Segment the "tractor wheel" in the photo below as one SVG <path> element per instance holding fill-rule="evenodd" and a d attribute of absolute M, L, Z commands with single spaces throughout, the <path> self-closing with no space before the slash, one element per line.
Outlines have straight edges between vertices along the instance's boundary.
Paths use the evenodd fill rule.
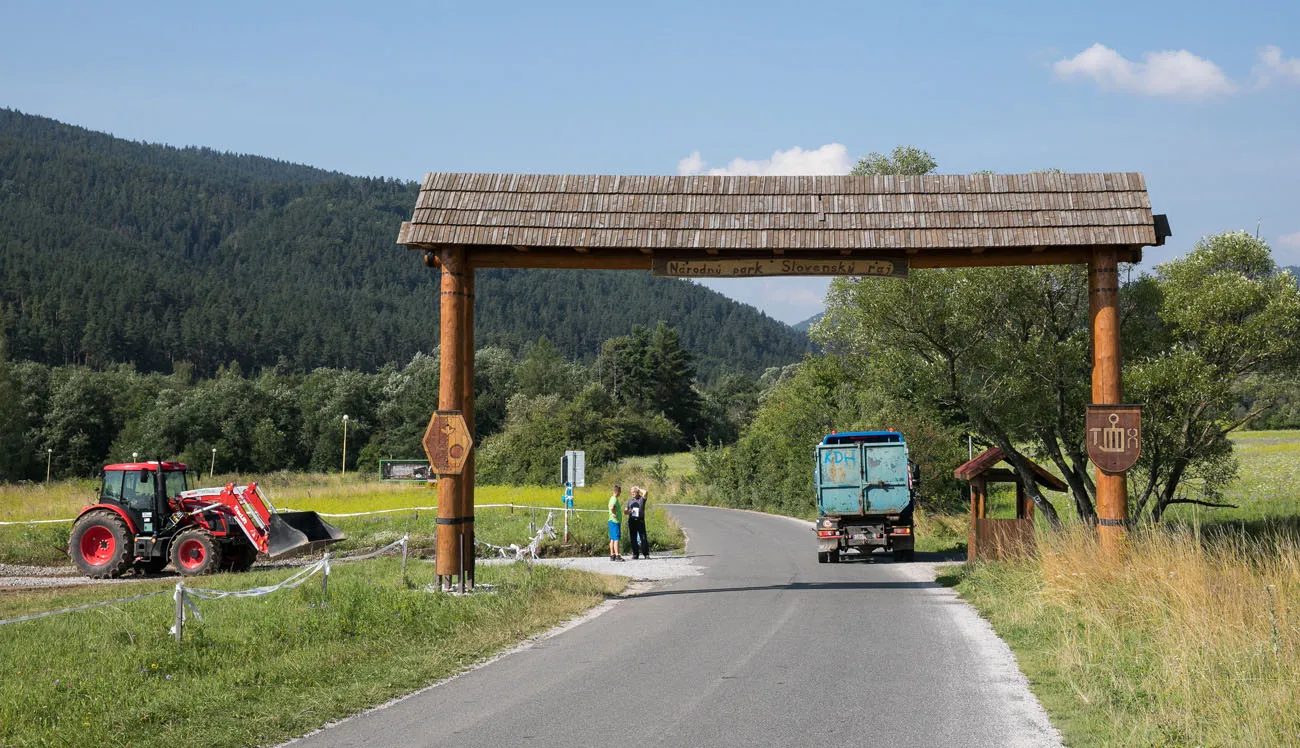
<path fill-rule="evenodd" d="M 222 551 L 220 546 L 208 532 L 200 528 L 190 528 L 180 533 L 173 539 L 170 554 L 172 563 L 182 576 L 194 576 L 212 573 L 221 567 Z"/>
<path fill-rule="evenodd" d="M 84 575 L 94 578 L 113 578 L 121 576 L 133 563 L 133 542 L 128 527 L 121 517 L 111 511 L 101 510 L 90 512 L 80 517 L 75 523 L 70 536 L 69 555 Z"/>
<path fill-rule="evenodd" d="M 223 547 L 222 571 L 246 572 L 253 566 L 257 556 L 257 549 L 245 543 L 227 545 Z"/>

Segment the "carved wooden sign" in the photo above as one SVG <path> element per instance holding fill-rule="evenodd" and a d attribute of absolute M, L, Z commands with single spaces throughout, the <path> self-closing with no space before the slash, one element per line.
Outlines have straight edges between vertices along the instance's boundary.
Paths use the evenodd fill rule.
<path fill-rule="evenodd" d="M 1139 458 L 1141 450 L 1141 405 L 1091 405 L 1087 405 L 1086 427 L 1086 445 L 1088 456 L 1097 468 L 1106 473 L 1121 473 L 1132 467 Z"/>
<path fill-rule="evenodd" d="M 691 278 L 734 278 L 776 276 L 868 276 L 906 278 L 908 274 L 908 262 L 905 258 L 882 259 L 801 259 L 792 257 L 771 259 L 676 259 L 655 257 L 652 261 L 652 274 L 656 276 Z"/>
<path fill-rule="evenodd" d="M 473 445 L 467 424 L 460 410 L 437 410 L 431 419 L 423 439 L 423 447 L 435 472 L 440 475 L 460 475 Z"/>

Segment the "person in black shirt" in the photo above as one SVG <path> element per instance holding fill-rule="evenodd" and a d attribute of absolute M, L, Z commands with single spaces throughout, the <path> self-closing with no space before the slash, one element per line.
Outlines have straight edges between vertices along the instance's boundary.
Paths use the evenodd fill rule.
<path fill-rule="evenodd" d="M 649 546 L 646 528 L 646 515 L 647 499 L 645 489 L 638 487 L 632 487 L 632 495 L 628 502 L 625 512 L 628 516 L 628 526 L 633 553 L 633 559 L 649 558 Z"/>

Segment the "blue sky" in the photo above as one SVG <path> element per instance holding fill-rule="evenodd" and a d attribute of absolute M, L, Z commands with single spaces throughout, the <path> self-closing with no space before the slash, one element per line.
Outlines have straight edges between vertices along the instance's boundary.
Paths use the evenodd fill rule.
<path fill-rule="evenodd" d="M 1143 171 L 1156 212 L 1168 213 L 1175 234 L 1167 247 L 1147 250 L 1146 268 L 1185 251 L 1203 234 L 1257 225 L 1283 264 L 1300 264 L 1300 3 L 937 3 L 473 3 L 62 3 L 7 0 L 0 9 L 0 104 L 133 139 L 254 153 L 351 173 L 418 179 L 425 171 L 476 171 L 667 174 L 720 168 L 756 172 L 844 169 L 860 156 L 904 143 L 928 149 L 945 173 L 992 170 Z M 731 281 L 717 288 L 791 323 L 820 311 L 824 280 Z"/>

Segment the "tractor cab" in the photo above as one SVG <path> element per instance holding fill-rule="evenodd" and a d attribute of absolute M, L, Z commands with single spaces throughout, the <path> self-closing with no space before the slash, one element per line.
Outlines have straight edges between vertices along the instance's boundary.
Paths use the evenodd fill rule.
<path fill-rule="evenodd" d="M 168 499 L 176 497 L 187 489 L 187 467 L 184 463 L 151 461 L 108 465 L 104 467 L 100 497 L 100 503 L 115 505 L 124 510 L 134 526 L 138 535 L 149 536 L 156 534 L 160 522 L 169 515 Z"/>

